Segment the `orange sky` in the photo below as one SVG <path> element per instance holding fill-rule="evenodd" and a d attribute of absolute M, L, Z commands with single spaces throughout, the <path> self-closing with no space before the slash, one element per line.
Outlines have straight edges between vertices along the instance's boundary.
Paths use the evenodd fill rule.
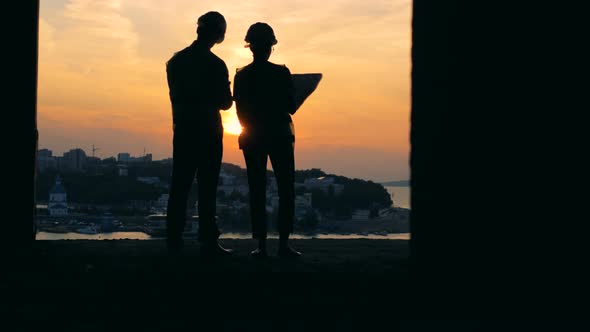
<path fill-rule="evenodd" d="M 211 10 L 221 11 L 228 23 L 225 41 L 211 50 L 226 62 L 232 82 L 235 70 L 251 62 L 251 52 L 243 46 L 245 33 L 249 25 L 258 21 L 270 23 L 279 41 L 270 60 L 288 66 L 293 73 L 319 72 L 325 75 L 318 88 L 293 117 L 296 130 L 296 169 L 321 168 L 326 172 L 378 181 L 407 179 L 409 175 L 410 71 L 411 2 L 407 0 L 319 1 L 315 0 L 287 1 L 216 1 L 214 7 L 190 0 L 41 0 L 40 23 L 38 123 L 40 134 L 40 148 L 50 148 L 56 156 L 74 147 L 84 148 L 89 155 L 93 144 L 98 147 L 97 156 L 104 158 L 121 152 L 142 155 L 144 148 L 157 159 L 171 157 L 171 111 L 165 74 L 165 63 L 173 53 L 190 44 L 195 37 L 195 22 L 199 15 Z M 237 146 L 237 136 L 226 133 L 224 140 L 224 161 L 244 166 L 243 157 Z M 222 114 L 228 127 L 237 119 L 233 108 Z"/>

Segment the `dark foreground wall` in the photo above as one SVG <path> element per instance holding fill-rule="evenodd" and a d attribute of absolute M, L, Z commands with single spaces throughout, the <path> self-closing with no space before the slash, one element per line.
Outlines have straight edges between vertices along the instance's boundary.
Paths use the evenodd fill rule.
<path fill-rule="evenodd" d="M 586 192 L 587 163 L 581 162 L 588 152 L 587 121 L 588 97 L 585 70 L 587 60 L 581 51 L 586 36 L 580 26 L 587 20 L 578 14 L 583 12 L 566 6 L 472 1 L 448 2 L 415 0 L 413 22 L 412 121 L 411 141 L 412 199 L 412 228 L 411 257 L 414 286 L 415 312 L 423 316 L 554 319 L 559 318 L 581 318 L 587 315 L 588 274 L 584 272 L 589 251 Z M 455 214 L 446 213 L 451 207 Z"/>
<path fill-rule="evenodd" d="M 4 18 L 1 23 L 3 33 L 1 58 L 2 70 L 0 77 L 2 84 L 0 89 L 2 116 L 3 120 L 1 152 L 2 156 L 2 197 L 3 207 L 0 231 L 2 245 L 10 245 L 25 244 L 33 240 L 34 234 L 33 212 L 34 208 L 34 187 L 35 157 L 37 142 L 36 117 L 37 71 L 38 0 L 9 2 L 4 5 Z"/>
<path fill-rule="evenodd" d="M 495 105 L 491 103 L 494 91 L 492 54 L 494 50 L 490 30 L 486 31 L 490 16 L 475 15 L 453 3 L 415 0 L 414 4 L 412 62 L 411 184 L 412 188 L 411 241 L 411 254 L 417 309 L 426 315 L 440 315 L 462 317 L 482 314 L 486 286 L 482 277 L 487 261 L 487 249 L 486 228 L 490 203 L 488 190 L 490 185 L 489 174 L 490 138 L 489 121 Z"/>

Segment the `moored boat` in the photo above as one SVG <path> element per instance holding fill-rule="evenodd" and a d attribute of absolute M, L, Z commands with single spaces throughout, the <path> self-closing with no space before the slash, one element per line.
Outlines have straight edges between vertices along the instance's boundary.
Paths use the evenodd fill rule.
<path fill-rule="evenodd" d="M 153 214 L 147 216 L 144 224 L 143 231 L 147 234 L 153 237 L 166 237 L 166 214 Z M 198 216 L 192 216 L 185 224 L 185 229 L 183 233 L 183 237 L 196 237 L 198 230 Z"/>
<path fill-rule="evenodd" d="M 98 229 L 93 225 L 90 225 L 85 227 L 77 229 L 75 232 L 83 234 L 96 234 L 98 233 Z"/>

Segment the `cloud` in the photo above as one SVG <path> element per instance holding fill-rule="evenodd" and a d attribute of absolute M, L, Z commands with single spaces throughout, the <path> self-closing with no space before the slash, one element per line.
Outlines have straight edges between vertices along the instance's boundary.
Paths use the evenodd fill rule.
<path fill-rule="evenodd" d="M 50 55 L 54 52 L 56 48 L 56 44 L 54 39 L 55 29 L 45 20 L 41 18 L 39 20 L 39 52 L 40 56 L 46 56 Z"/>
<path fill-rule="evenodd" d="M 272 25 L 279 40 L 271 59 L 274 63 L 286 63 L 293 72 L 323 72 L 324 78 L 317 89 L 294 119 L 298 134 L 303 161 L 313 165 L 314 159 L 326 168 L 347 165 L 338 155 L 358 152 L 371 161 L 371 172 L 386 172 L 389 167 L 376 156 L 388 153 L 335 149 L 334 144 L 351 145 L 351 141 L 377 151 L 401 151 L 408 148 L 409 123 L 410 29 L 411 2 L 407 0 L 347 0 L 319 1 L 315 0 L 229 1 L 206 2 L 190 0 L 46 0 L 41 2 L 39 82 L 39 125 L 43 132 L 41 143 L 68 136 L 72 139 L 59 142 L 87 140 L 85 133 L 92 133 L 92 144 L 102 145 L 103 153 L 112 148 L 117 153 L 119 139 L 124 140 L 126 131 L 135 144 L 152 144 L 155 158 L 170 157 L 171 119 L 164 65 L 173 53 L 188 45 L 195 37 L 195 23 L 198 16 L 210 10 L 217 10 L 227 18 L 228 28 L 225 42 L 212 50 L 227 63 L 231 81 L 236 69 L 251 62 L 251 52 L 243 47 L 245 31 L 253 22 L 264 21 Z M 228 148 L 223 152 L 233 161 L 243 159 L 233 137 L 226 137 Z M 355 172 L 361 170 L 361 164 L 341 170 Z M 400 167 L 407 167 L 404 161 L 388 157 L 387 162 L 401 162 Z M 310 141 L 318 146 L 307 150 Z"/>
<path fill-rule="evenodd" d="M 62 11 L 63 18 L 69 21 L 68 28 L 63 31 L 64 43 L 71 46 L 66 49 L 74 55 L 86 55 L 85 59 L 90 60 L 91 63 L 97 61 L 111 61 L 115 58 L 128 64 L 135 62 L 137 53 L 138 36 L 131 21 L 121 14 L 121 1 L 113 0 L 69 0 Z"/>

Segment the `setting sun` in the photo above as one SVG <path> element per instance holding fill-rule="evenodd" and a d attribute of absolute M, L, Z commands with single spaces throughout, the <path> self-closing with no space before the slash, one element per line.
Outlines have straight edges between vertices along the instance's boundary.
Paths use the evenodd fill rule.
<path fill-rule="evenodd" d="M 232 106 L 232 109 L 226 112 L 222 112 L 222 118 L 224 130 L 225 133 L 238 136 L 242 131 L 242 127 L 237 116 L 235 109 Z"/>

